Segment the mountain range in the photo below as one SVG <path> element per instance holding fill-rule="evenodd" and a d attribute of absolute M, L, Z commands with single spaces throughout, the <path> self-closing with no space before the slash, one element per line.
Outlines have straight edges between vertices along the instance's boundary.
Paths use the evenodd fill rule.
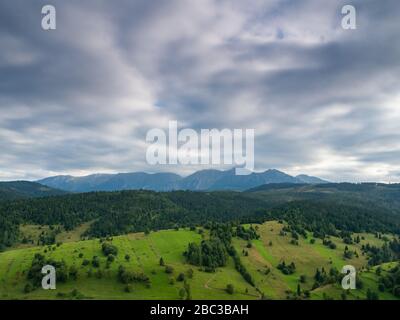
<path fill-rule="evenodd" d="M 66 194 L 65 191 L 55 189 L 38 183 L 26 181 L 12 181 L 10 182 L 0 182 L 0 200 L 13 200 L 17 199 L 30 198 L 50 196 L 54 196 Z"/>
<path fill-rule="evenodd" d="M 73 192 L 110 191 L 143 189 L 147 190 L 160 191 L 185 190 L 198 191 L 231 190 L 242 191 L 266 184 L 279 183 L 306 184 L 321 184 L 329 182 L 319 178 L 305 175 L 292 176 L 280 171 L 273 169 L 258 173 L 253 173 L 243 176 L 235 175 L 235 169 L 224 171 L 209 169 L 198 171 L 185 177 L 172 173 L 147 173 L 141 172 L 110 174 L 95 174 L 81 177 L 77 177 L 66 175 L 50 177 L 37 181 L 38 183 L 53 188 Z"/>

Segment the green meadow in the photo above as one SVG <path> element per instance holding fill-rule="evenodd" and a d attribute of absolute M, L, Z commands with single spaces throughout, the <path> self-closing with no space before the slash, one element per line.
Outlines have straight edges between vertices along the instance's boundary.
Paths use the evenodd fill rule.
<path fill-rule="evenodd" d="M 0 299 L 58 299 L 60 292 L 66 294 L 75 289 L 87 299 L 179 299 L 179 291 L 183 286 L 183 282 L 175 281 L 172 285 L 170 279 L 175 277 L 180 273 L 185 273 L 191 268 L 194 272 L 192 279 L 187 280 L 191 287 L 193 299 L 250 299 L 258 297 L 256 291 L 241 278 L 234 268 L 233 261 L 229 261 L 227 266 L 219 269 L 214 273 L 201 272 L 194 266 L 186 264 L 183 254 L 189 242 L 201 242 L 201 236 L 196 232 L 185 230 L 168 230 L 151 233 L 146 236 L 142 233 L 113 237 L 112 243 L 118 247 L 118 254 L 114 262 L 106 269 L 106 259 L 101 250 L 101 244 L 99 240 L 88 240 L 64 243 L 59 246 L 56 245 L 16 249 L 0 253 Z M 29 268 L 33 257 L 35 253 L 40 253 L 55 260 L 65 260 L 68 266 L 74 265 L 80 270 L 76 281 L 69 280 L 65 283 L 57 283 L 57 290 L 38 289 L 27 294 L 23 293 L 26 282 L 26 272 Z M 124 293 L 124 285 L 118 282 L 116 277 L 117 269 L 121 264 L 130 270 L 144 273 L 151 278 L 151 287 L 139 284 L 134 286 L 132 292 Z M 100 268 L 81 265 L 84 259 L 91 260 L 93 256 L 98 256 L 100 260 Z M 161 256 L 167 265 L 174 268 L 173 274 L 167 274 L 164 267 L 159 264 Z M 227 283 L 232 283 L 235 287 L 236 291 L 233 295 L 227 294 L 225 290 Z M 103 274 L 100 280 L 95 276 L 99 268 Z M 129 262 L 125 258 L 126 254 L 130 256 Z M 92 276 L 88 275 L 91 270 Z"/>
<path fill-rule="evenodd" d="M 288 292 L 295 292 L 299 283 L 302 290 L 309 290 L 311 294 L 311 299 L 323 299 L 323 292 L 328 297 L 339 298 L 343 289 L 338 286 L 329 285 L 323 288 L 312 290 L 313 280 L 317 268 L 323 268 L 328 271 L 333 266 L 340 271 L 344 265 L 353 265 L 358 271 L 362 280 L 366 279 L 367 284 L 365 290 L 355 290 L 359 293 L 350 295 L 351 298 L 365 298 L 366 288 L 371 287 L 377 292 L 377 279 L 372 270 L 367 273 L 367 257 L 361 254 L 361 246 L 368 243 L 380 246 L 385 242 L 371 234 L 353 234 L 362 237 L 360 243 L 347 245 L 339 238 L 330 237 L 330 240 L 336 244 L 336 249 L 331 249 L 323 245 L 321 239 L 315 239 L 315 243 L 311 244 L 312 235 L 308 234 L 307 239 L 300 237 L 297 245 L 292 244 L 290 235 L 280 235 L 283 226 L 274 220 L 257 226 L 260 239 L 252 241 L 252 247 L 247 249 L 247 242 L 236 237 L 233 241 L 239 253 L 244 250 L 248 252 L 248 256 L 240 257 L 255 279 L 257 288 L 265 294 L 266 298 L 277 299 L 286 299 Z M 297 270 L 291 275 L 285 275 L 275 267 L 283 261 L 288 264 L 294 262 Z M 355 251 L 360 255 L 351 259 L 345 259 L 343 255 L 346 245 L 350 251 Z M 390 294 L 385 294 L 381 298 L 395 298 Z M 305 283 L 300 283 L 300 276 L 305 276 Z M 367 280 L 372 277 L 372 281 Z"/>
<path fill-rule="evenodd" d="M 364 288 L 347 294 L 349 299 L 365 299 L 367 287 L 377 291 L 377 277 L 373 269 L 367 269 L 367 258 L 361 252 L 361 245 L 368 243 L 381 246 L 384 241 L 371 234 L 360 234 L 361 243 L 348 245 L 349 250 L 356 251 L 359 256 L 344 260 L 343 253 L 346 246 L 340 238 L 329 238 L 337 245 L 336 249 L 331 249 L 323 245 L 321 239 L 315 239 L 315 243 L 310 243 L 311 233 L 306 239 L 300 237 L 297 245 L 292 244 L 290 235 L 281 235 L 283 225 L 274 220 L 260 225 L 254 225 L 261 239 L 251 241 L 251 247 L 243 239 L 233 238 L 232 242 L 237 251 L 243 264 L 254 279 L 255 286 L 248 284 L 235 268 L 233 260 L 230 256 L 226 266 L 217 269 L 214 273 L 206 272 L 202 269 L 188 264 L 183 254 L 190 242 L 200 243 L 208 235 L 187 229 L 158 231 L 147 234 L 138 233 L 112 237 L 112 244 L 119 248 L 115 260 L 107 267 L 107 260 L 101 249 L 100 239 L 79 240 L 83 232 L 88 228 L 88 224 L 82 225 L 72 232 L 63 232 L 57 235 L 58 245 L 38 246 L 28 244 L 17 246 L 0 254 L 0 299 L 68 299 L 72 298 L 87 299 L 180 299 L 179 291 L 184 287 L 183 281 L 177 281 L 177 276 L 181 273 L 188 274 L 189 269 L 193 269 L 193 276 L 185 278 L 190 287 L 192 298 L 201 300 L 214 299 L 244 300 L 249 299 L 286 299 L 290 293 L 296 292 L 299 283 L 302 290 L 310 290 L 310 299 L 340 298 L 342 291 L 339 285 L 330 285 L 312 290 L 316 268 L 330 269 L 335 266 L 339 271 L 345 265 L 353 265 L 359 271 L 358 275 L 365 284 Z M 27 281 L 27 273 L 35 253 L 40 253 L 46 257 L 59 261 L 64 260 L 69 267 L 74 266 L 79 270 L 77 280 L 68 279 L 65 283 L 57 282 L 57 290 L 44 290 L 40 288 L 28 293 L 23 292 Z M 117 272 L 120 264 L 128 270 L 146 274 L 150 279 L 150 285 L 134 283 L 131 292 L 125 292 L 124 285 L 117 280 Z M 21 231 L 33 239 L 49 227 L 42 227 L 25 225 L 21 227 Z M 276 268 L 281 261 L 296 263 L 296 271 L 292 274 L 286 275 Z M 100 265 L 97 269 L 90 264 L 85 266 L 81 263 L 86 259 L 91 261 L 94 256 L 100 257 Z M 160 266 L 160 258 L 173 269 L 173 273 L 166 273 L 165 266 Z M 380 294 L 380 299 L 395 299 L 393 295 L 387 292 Z M 227 284 L 233 284 L 234 294 L 229 294 L 226 290 Z M 383 272 L 387 272 L 391 265 L 387 264 L 383 266 Z M 303 275 L 303 282 L 299 280 Z"/>

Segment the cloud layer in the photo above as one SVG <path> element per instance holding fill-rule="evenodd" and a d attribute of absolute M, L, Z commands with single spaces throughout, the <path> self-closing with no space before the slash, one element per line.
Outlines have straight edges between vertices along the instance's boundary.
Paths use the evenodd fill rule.
<path fill-rule="evenodd" d="M 57 174 L 85 174 L 97 172 L 156 171 L 171 171 L 186 173 L 201 167 L 152 167 L 146 164 L 146 132 L 153 127 L 166 128 L 169 120 L 178 120 L 182 127 L 199 128 L 255 128 L 256 169 L 277 168 L 292 174 L 307 173 L 335 181 L 400 181 L 400 48 L 398 15 L 400 4 L 397 0 L 351 0 L 357 11 L 357 30 L 342 30 L 340 8 L 349 1 L 290 0 L 255 0 L 250 2 L 221 0 L 99 1 L 39 1 L 3 0 L 0 5 L 0 180 L 17 179 L 34 179 Z M 41 30 L 41 7 L 52 3 L 57 9 L 57 31 Z"/>

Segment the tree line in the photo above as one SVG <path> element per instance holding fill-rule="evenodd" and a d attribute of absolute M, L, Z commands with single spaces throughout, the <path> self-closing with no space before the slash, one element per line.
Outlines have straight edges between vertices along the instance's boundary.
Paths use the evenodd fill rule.
<path fill-rule="evenodd" d="M 357 232 L 379 232 L 400 234 L 400 213 L 396 213 L 378 204 L 372 205 L 358 201 L 351 202 L 348 197 L 331 201 L 327 201 L 311 199 L 281 203 L 277 198 L 255 196 L 251 193 L 225 192 L 193 192 L 189 191 L 161 192 L 139 190 L 137 191 L 96 192 L 78 194 L 70 194 L 62 196 L 0 202 L 0 250 L 20 240 L 19 225 L 23 223 L 46 225 L 61 225 L 68 231 L 85 222 L 95 220 L 84 237 L 103 237 L 128 233 L 191 226 L 203 226 L 210 222 L 256 223 L 268 220 L 284 220 L 288 222 L 293 234 L 304 235 L 304 230 L 312 231 L 315 237 L 323 238 L 328 235 L 337 236 L 340 231 Z M 237 232 L 239 237 L 247 237 L 252 235 L 242 234 L 240 227 Z"/>

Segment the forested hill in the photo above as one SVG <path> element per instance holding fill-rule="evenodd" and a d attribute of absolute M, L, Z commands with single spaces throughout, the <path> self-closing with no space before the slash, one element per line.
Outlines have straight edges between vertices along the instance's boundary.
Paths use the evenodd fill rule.
<path fill-rule="evenodd" d="M 49 187 L 38 183 L 26 181 L 13 181 L 11 182 L 0 182 L 0 200 L 12 200 L 24 198 L 42 197 L 49 196 L 61 195 L 66 194 L 66 192 Z"/>
<path fill-rule="evenodd" d="M 350 204 L 355 204 L 359 203 L 363 206 L 377 207 L 384 207 L 389 211 L 400 212 L 400 184 L 390 184 L 368 183 L 355 184 L 349 183 L 329 183 L 316 185 L 302 184 L 295 185 L 293 184 L 273 184 L 260 186 L 246 191 L 255 198 L 270 202 L 279 202 L 279 203 L 297 200 L 300 201 L 304 200 L 313 201 L 326 201 Z"/>
<path fill-rule="evenodd" d="M 48 225 L 61 225 L 70 230 L 84 222 L 95 220 L 87 232 L 87 236 L 103 236 L 150 230 L 165 229 L 181 226 L 204 225 L 211 221 L 226 222 L 230 221 L 245 222 L 261 222 L 274 219 L 282 219 L 306 229 L 323 234 L 335 234 L 336 229 L 358 232 L 379 232 L 400 233 L 400 220 L 399 189 L 393 186 L 378 186 L 368 186 L 369 191 L 357 191 L 358 187 L 342 186 L 328 188 L 319 186 L 279 187 L 273 189 L 242 193 L 238 192 L 200 192 L 186 191 L 164 192 L 142 191 L 97 192 L 78 194 L 69 194 L 62 196 L 0 202 L 0 244 L 9 245 L 18 240 L 18 225 L 22 223 L 30 223 Z"/>

